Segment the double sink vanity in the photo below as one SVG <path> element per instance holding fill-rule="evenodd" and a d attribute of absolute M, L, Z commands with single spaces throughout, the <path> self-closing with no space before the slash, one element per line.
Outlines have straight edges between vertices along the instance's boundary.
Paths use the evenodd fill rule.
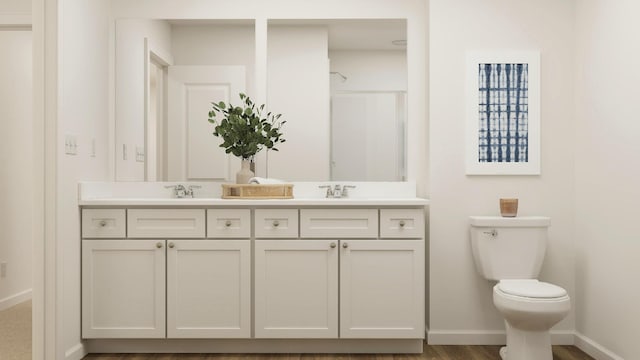
<path fill-rule="evenodd" d="M 175 199 L 164 183 L 80 183 L 82 249 L 82 336 L 91 352 L 389 352 L 410 353 L 421 352 L 425 320 L 425 208 L 429 201 L 415 197 L 415 185 L 411 183 L 355 183 L 349 198 L 325 199 L 325 192 L 318 183 L 294 183 L 294 200 L 224 200 L 219 197 L 219 184 L 198 183 L 194 198 Z"/>

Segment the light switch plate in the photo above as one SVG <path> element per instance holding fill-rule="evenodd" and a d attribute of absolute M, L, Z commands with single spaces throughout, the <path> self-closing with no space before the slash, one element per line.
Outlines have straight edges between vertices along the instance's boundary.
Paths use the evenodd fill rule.
<path fill-rule="evenodd" d="M 144 148 L 142 147 L 136 147 L 136 162 L 144 162 L 145 160 L 145 155 Z"/>
<path fill-rule="evenodd" d="M 69 134 L 65 135 L 65 154 L 70 155 L 77 155 L 77 147 L 78 149 L 77 137 L 76 135 L 72 135 Z"/>

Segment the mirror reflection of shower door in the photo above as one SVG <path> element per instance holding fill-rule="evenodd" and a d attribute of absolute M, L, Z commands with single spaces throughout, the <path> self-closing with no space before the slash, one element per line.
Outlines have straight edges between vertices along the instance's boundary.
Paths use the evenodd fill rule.
<path fill-rule="evenodd" d="M 168 181 L 230 181 L 232 176 L 239 167 L 239 161 L 230 162 L 230 155 L 225 154 L 225 150 L 218 145 L 223 141 L 212 135 L 214 127 L 207 121 L 212 102 L 222 101 L 239 105 L 240 101 L 238 94 L 245 90 L 245 66 L 170 66 L 168 70 L 168 126 L 167 147 Z"/>
<path fill-rule="evenodd" d="M 404 138 L 406 111 L 406 92 L 350 92 L 333 94 L 331 98 L 331 153 L 332 157 L 331 180 L 338 181 L 403 181 L 405 177 L 405 149 Z"/>

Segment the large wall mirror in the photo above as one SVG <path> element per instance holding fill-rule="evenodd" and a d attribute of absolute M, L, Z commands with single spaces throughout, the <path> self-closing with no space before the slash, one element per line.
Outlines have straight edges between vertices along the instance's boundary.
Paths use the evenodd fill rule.
<path fill-rule="evenodd" d="M 268 20 L 266 32 L 266 93 L 261 95 L 256 63 L 261 61 L 256 44 L 255 20 L 182 20 L 129 18 L 115 20 L 114 70 L 115 104 L 115 176 L 117 181 L 233 181 L 240 160 L 224 154 L 220 140 L 212 135 L 213 127 L 206 119 L 212 101 L 239 103 L 238 92 L 265 100 L 270 111 L 282 113 L 287 122 L 283 129 L 287 142 L 279 146 L 279 151 L 257 156 L 257 174 L 291 181 L 404 181 L 407 177 L 408 72 L 407 49 L 407 21 L 403 19 L 344 19 Z"/>
<path fill-rule="evenodd" d="M 285 115 L 289 120 L 286 130 L 289 142 L 283 145 L 280 152 L 269 155 L 269 170 L 275 177 L 296 178 L 301 180 L 402 181 L 405 177 L 405 135 L 407 83 L 406 20 L 355 20 L 270 20 L 268 26 L 268 89 L 267 96 L 270 108 Z M 297 172 L 303 170 L 305 178 L 298 177 Z"/>

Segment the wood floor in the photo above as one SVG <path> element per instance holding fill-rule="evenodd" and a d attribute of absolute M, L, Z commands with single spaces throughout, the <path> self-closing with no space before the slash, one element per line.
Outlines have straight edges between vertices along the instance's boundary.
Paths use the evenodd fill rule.
<path fill-rule="evenodd" d="M 230 360 L 297 360 L 301 359 L 308 360 L 327 360 L 331 359 L 344 360 L 397 360 L 401 359 L 412 360 L 500 360 L 499 352 L 500 346 L 433 346 L 425 345 L 423 354 L 401 355 L 347 354 L 91 354 L 83 358 L 89 360 L 188 360 L 200 359 L 205 360 L 221 359 Z M 553 360 L 594 360 L 574 346 L 553 346 Z"/>

